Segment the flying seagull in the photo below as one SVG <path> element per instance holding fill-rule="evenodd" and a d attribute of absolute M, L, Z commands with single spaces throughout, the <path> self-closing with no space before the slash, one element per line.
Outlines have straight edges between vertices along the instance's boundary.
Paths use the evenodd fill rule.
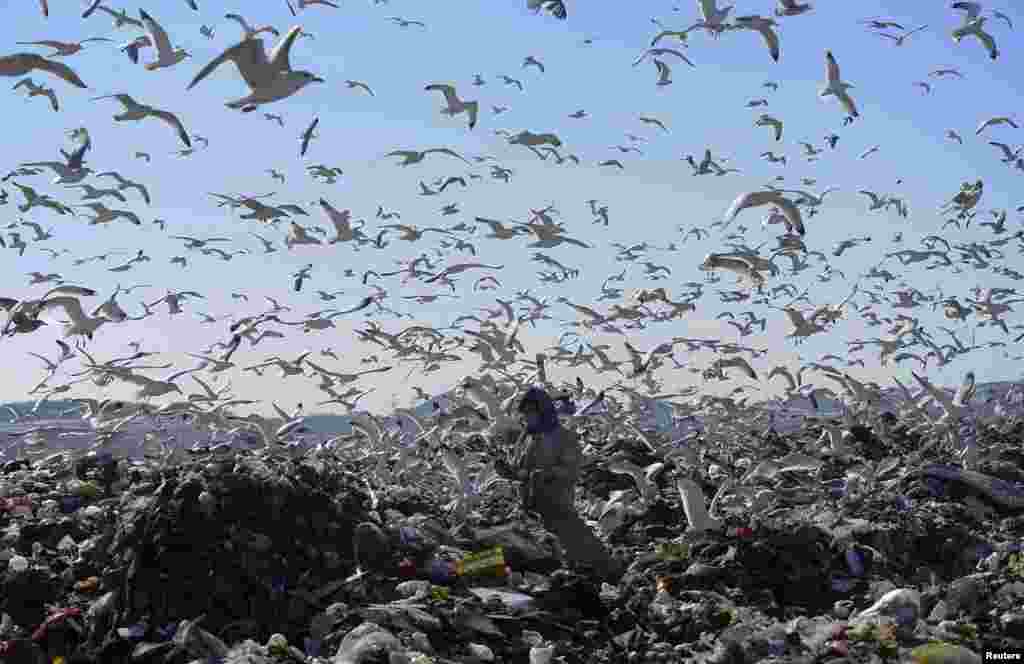
<path fill-rule="evenodd" d="M 307 129 L 300 135 L 301 141 L 300 157 L 304 157 L 308 149 L 310 143 L 313 138 L 316 137 L 315 130 L 319 122 L 319 118 L 317 115 L 313 120 Z"/>
<path fill-rule="evenodd" d="M 161 120 L 174 128 L 178 136 L 187 147 L 191 148 L 191 141 L 188 134 L 179 118 L 171 112 L 161 110 L 136 102 L 129 94 L 114 94 L 93 98 L 93 101 L 113 98 L 120 102 L 126 111 L 113 117 L 115 121 L 138 121 L 150 117 Z"/>
<path fill-rule="evenodd" d="M 770 57 L 777 63 L 780 57 L 780 46 L 778 36 L 772 29 L 777 24 L 774 19 L 761 17 L 756 15 L 735 17 L 735 29 L 746 29 L 759 32 L 762 36 L 769 50 Z"/>
<path fill-rule="evenodd" d="M 251 112 L 261 105 L 281 100 L 291 96 L 309 84 L 315 82 L 321 83 L 325 80 L 307 71 L 292 69 L 289 57 L 290 51 L 301 30 L 301 26 L 293 26 L 268 56 L 261 38 L 246 39 L 231 47 L 202 68 L 186 88 L 190 90 L 226 61 L 232 61 L 251 91 L 248 96 L 226 103 L 227 107 L 245 112 Z"/>
<path fill-rule="evenodd" d="M 478 112 L 478 101 L 463 101 L 458 97 L 454 86 L 445 84 L 432 84 L 425 86 L 424 91 L 438 91 L 442 93 L 447 104 L 446 108 L 442 109 L 441 113 L 449 116 L 453 116 L 461 113 L 466 112 L 469 119 L 469 129 L 473 129 L 476 125 Z"/>
<path fill-rule="evenodd" d="M 739 212 L 745 209 L 767 205 L 773 205 L 779 208 L 790 226 L 801 235 L 805 235 L 805 229 L 799 208 L 790 200 L 784 197 L 780 192 L 773 190 L 763 190 L 742 194 L 737 197 L 726 212 L 723 218 L 725 224 L 731 223 L 735 219 Z"/>
<path fill-rule="evenodd" d="M 62 62 L 53 61 L 33 53 L 19 53 L 6 56 L 0 56 L 0 76 L 24 76 L 35 70 L 43 71 L 59 77 L 71 84 L 83 89 L 88 87 L 74 71 Z"/>
<path fill-rule="evenodd" d="M 841 80 L 839 67 L 831 51 L 825 51 L 827 83 L 826 87 L 821 90 L 819 96 L 824 97 L 832 95 L 837 97 L 849 116 L 843 124 L 848 124 L 860 116 L 853 100 L 846 91 L 854 86 Z"/>

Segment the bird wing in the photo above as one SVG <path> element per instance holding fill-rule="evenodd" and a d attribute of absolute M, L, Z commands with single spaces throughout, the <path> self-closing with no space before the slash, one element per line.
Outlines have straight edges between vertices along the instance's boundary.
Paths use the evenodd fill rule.
<path fill-rule="evenodd" d="M 178 136 L 187 147 L 191 148 L 191 141 L 185 127 L 177 116 L 171 112 L 153 109 L 150 114 L 168 124 L 176 130 Z"/>
<path fill-rule="evenodd" d="M 694 63 L 685 56 L 685 55 L 678 51 L 673 49 L 655 49 L 651 52 L 655 52 L 660 55 L 665 54 L 670 54 L 676 56 L 685 62 L 692 67 L 695 67 Z"/>
<path fill-rule="evenodd" d="M 1016 157 L 1015 153 L 1011 151 L 1010 147 L 1006 144 L 998 142 L 991 142 L 990 140 L 989 145 L 999 148 L 1003 153 L 1006 159 L 1012 159 Z"/>
<path fill-rule="evenodd" d="M 335 228 L 336 232 L 340 235 L 348 232 L 350 228 L 349 222 L 350 216 L 350 210 L 339 211 L 329 204 L 325 199 L 321 198 L 319 202 L 323 210 L 328 216 Z"/>
<path fill-rule="evenodd" d="M 291 71 L 290 59 L 289 58 L 291 48 L 302 30 L 301 26 L 296 25 L 290 29 L 269 54 L 269 62 L 273 67 L 274 74 L 280 71 Z"/>
<path fill-rule="evenodd" d="M 248 86 L 253 89 L 264 86 L 268 77 L 267 66 L 267 58 L 262 39 L 246 39 L 227 49 L 201 69 L 186 88 L 191 89 L 226 61 L 233 61 Z"/>
<path fill-rule="evenodd" d="M 40 313 L 58 308 L 63 310 L 66 316 L 75 323 L 83 321 L 87 318 L 77 297 L 65 296 L 59 296 L 43 300 L 40 304 Z"/>
<path fill-rule="evenodd" d="M 994 60 L 998 52 L 994 38 L 988 33 L 980 28 L 979 28 L 971 33 L 981 42 L 989 53 L 993 55 Z"/>
<path fill-rule="evenodd" d="M 698 8 L 705 22 L 713 20 L 716 14 L 716 0 L 697 0 Z"/>
<path fill-rule="evenodd" d="M 836 94 L 842 105 L 849 115 L 856 117 L 859 114 L 856 108 L 856 106 L 851 96 L 844 90 Z"/>
<path fill-rule="evenodd" d="M 763 25 L 758 31 L 764 39 L 769 49 L 770 55 L 774 61 L 778 61 L 780 57 L 780 44 L 778 36 L 771 28 L 769 25 Z"/>
<path fill-rule="evenodd" d="M 137 102 L 128 94 L 114 94 L 94 98 L 93 100 L 116 99 L 122 106 L 125 110 L 129 110 L 135 107 L 142 106 Z"/>
<path fill-rule="evenodd" d="M 982 8 L 980 4 L 976 2 L 963 1 L 953 3 L 951 8 L 961 10 L 966 12 L 966 20 L 969 21 L 973 20 L 979 16 Z"/>
<path fill-rule="evenodd" d="M 831 51 L 826 51 L 826 70 L 827 80 L 831 83 L 837 83 L 841 81 L 839 67 Z"/>
<path fill-rule="evenodd" d="M 471 163 L 456 152 L 448 148 L 436 148 L 432 149 L 424 150 L 424 153 L 428 153 L 435 152 L 441 153 L 457 158 L 468 164 Z"/>
<path fill-rule="evenodd" d="M 776 192 L 770 191 L 757 191 L 739 195 L 733 202 L 724 215 L 724 220 L 726 223 L 733 221 L 739 212 L 746 208 L 752 207 L 756 207 L 770 203 L 776 203 L 781 197 Z"/>
<path fill-rule="evenodd" d="M 82 80 L 70 67 L 63 63 L 47 59 L 41 56 L 31 54 L 30 63 L 33 69 L 39 69 L 50 73 L 61 78 L 71 84 L 83 89 L 88 87 Z M 25 57 L 23 55 L 18 57 Z"/>
<path fill-rule="evenodd" d="M 225 18 L 238 22 L 246 33 L 253 31 L 251 27 L 243 17 L 238 14 L 233 13 L 225 14 Z"/>
<path fill-rule="evenodd" d="M 173 51 L 167 32 L 144 10 L 140 8 L 139 13 L 147 31 L 149 37 L 161 58 L 172 53 Z"/>
<path fill-rule="evenodd" d="M 438 91 L 442 93 L 448 106 L 451 107 L 458 106 L 460 102 L 457 96 L 455 86 L 444 84 L 431 84 L 424 87 L 425 91 Z"/>

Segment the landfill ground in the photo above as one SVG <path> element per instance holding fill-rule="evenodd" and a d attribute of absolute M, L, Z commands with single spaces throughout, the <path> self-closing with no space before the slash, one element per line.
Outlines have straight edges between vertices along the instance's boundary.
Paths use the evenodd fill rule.
<path fill-rule="evenodd" d="M 1005 662 L 1024 652 L 1024 426 L 1018 416 L 989 420 L 977 430 L 978 467 L 964 472 L 945 450 L 896 424 L 882 436 L 861 425 L 847 428 L 842 453 L 819 453 L 829 431 L 812 422 L 793 434 L 753 434 L 730 447 L 703 445 L 699 435 L 653 448 L 639 438 L 604 440 L 594 425 L 583 431 L 587 461 L 576 505 L 626 569 L 616 584 L 561 564 L 556 540 L 518 507 L 517 488 L 492 474 L 497 442 L 476 436 L 463 449 L 367 454 L 358 435 L 331 448 L 240 451 L 225 447 L 197 451 L 177 463 L 117 460 L 96 453 L 74 460 L 61 452 L 8 462 L 0 474 L 1 582 L 0 663 L 319 662 L 338 664 L 485 662 L 704 662 L 720 664 L 766 662 Z M 699 486 L 712 516 L 682 505 L 686 487 Z"/>

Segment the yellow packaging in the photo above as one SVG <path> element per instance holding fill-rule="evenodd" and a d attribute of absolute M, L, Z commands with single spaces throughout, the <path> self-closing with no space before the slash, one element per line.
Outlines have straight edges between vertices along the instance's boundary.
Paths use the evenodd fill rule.
<path fill-rule="evenodd" d="M 456 562 L 456 572 L 457 576 L 495 573 L 502 576 L 505 572 L 506 565 L 502 546 L 498 546 L 486 550 L 466 555 L 460 560 Z"/>
<path fill-rule="evenodd" d="M 686 561 L 689 557 L 689 546 L 685 542 L 681 543 L 673 542 L 666 542 L 657 544 L 655 551 L 658 558 L 664 561 Z"/>
<path fill-rule="evenodd" d="M 449 588 L 442 586 L 431 586 L 431 597 L 433 600 L 442 601 L 449 599 Z"/>

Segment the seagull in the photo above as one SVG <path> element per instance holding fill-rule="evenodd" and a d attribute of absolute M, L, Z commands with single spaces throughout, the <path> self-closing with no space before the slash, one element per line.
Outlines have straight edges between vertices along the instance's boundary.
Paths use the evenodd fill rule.
<path fill-rule="evenodd" d="M 115 20 L 115 28 L 119 29 L 126 26 L 131 26 L 140 29 L 144 29 L 142 22 L 129 16 L 126 10 L 115 11 L 101 4 L 101 0 L 92 0 L 90 4 L 85 10 L 82 15 L 83 19 L 88 18 L 97 10 L 107 14 Z"/>
<path fill-rule="evenodd" d="M 0 76 L 24 76 L 35 70 L 46 72 L 55 75 L 73 85 L 83 89 L 88 87 L 74 71 L 64 63 L 48 59 L 33 53 L 19 53 L 0 57 Z"/>
<path fill-rule="evenodd" d="M 308 229 L 292 220 L 289 225 L 289 232 L 285 239 L 285 245 L 290 251 L 294 245 L 320 245 L 322 241 L 309 235 Z"/>
<path fill-rule="evenodd" d="M 819 94 L 820 98 L 832 95 L 837 97 L 849 116 L 844 124 L 849 124 L 853 118 L 860 117 L 854 102 L 846 90 L 855 87 L 841 80 L 839 67 L 831 51 L 826 51 L 826 64 L 827 86 L 823 88 Z"/>
<path fill-rule="evenodd" d="M 317 115 L 308 127 L 300 136 L 301 142 L 300 157 L 304 157 L 308 149 L 310 143 L 313 138 L 316 137 L 315 130 L 319 122 L 319 118 Z"/>
<path fill-rule="evenodd" d="M 82 308 L 80 300 L 73 295 L 50 297 L 42 300 L 38 306 L 37 315 L 59 309 L 70 322 L 64 326 L 63 336 L 66 338 L 72 336 L 83 336 L 92 341 L 95 331 L 109 319 L 103 317 L 94 318 L 87 316 Z"/>
<path fill-rule="evenodd" d="M 692 67 L 696 65 L 683 54 L 677 50 L 665 48 L 649 48 L 638 58 L 633 63 L 633 67 L 637 66 L 645 59 L 649 56 L 655 57 L 667 55 L 672 55 L 677 57 L 685 62 Z"/>
<path fill-rule="evenodd" d="M 198 371 L 199 367 L 188 368 L 170 375 L 162 381 L 131 373 L 128 369 L 116 369 L 111 372 L 116 379 L 135 385 L 139 387 L 133 398 L 140 400 L 163 396 L 172 392 L 182 393 L 181 388 L 173 382 L 180 377 Z"/>
<path fill-rule="evenodd" d="M 473 129 L 476 125 L 478 112 L 478 101 L 462 101 L 457 95 L 456 90 L 453 86 L 445 84 L 432 84 L 425 86 L 424 91 L 438 91 L 442 93 L 447 104 L 446 108 L 442 109 L 441 113 L 449 116 L 453 116 L 465 112 L 468 114 L 469 121 L 468 125 L 469 129 Z"/>
<path fill-rule="evenodd" d="M 666 133 L 670 133 L 668 129 L 662 121 L 656 118 L 644 116 L 639 116 L 638 120 L 646 124 L 652 124 L 660 128 Z"/>
<path fill-rule="evenodd" d="M 96 215 L 89 221 L 90 225 L 97 225 L 110 222 L 120 218 L 124 218 L 135 225 L 141 225 L 141 221 L 137 215 L 133 212 L 124 210 L 111 210 L 101 203 L 98 202 L 75 206 L 76 207 L 85 207 L 91 209 Z"/>
<path fill-rule="evenodd" d="M 360 88 L 364 90 L 371 96 L 375 96 L 375 94 L 371 88 L 365 83 L 360 81 L 352 80 L 345 80 L 346 87 L 350 89 Z"/>
<path fill-rule="evenodd" d="M 521 68 L 525 68 L 528 66 L 534 66 L 538 68 L 541 73 L 545 73 L 545 68 L 543 64 L 532 55 L 525 57 Z"/>
<path fill-rule="evenodd" d="M 799 208 L 790 200 L 784 197 L 780 192 L 772 190 L 764 190 L 741 194 L 735 199 L 723 217 L 723 222 L 727 225 L 735 219 L 739 212 L 747 208 L 758 207 L 765 205 L 772 205 L 778 207 L 787 220 L 787 229 L 791 228 L 801 235 L 805 235 L 805 229 Z"/>
<path fill-rule="evenodd" d="M 987 128 L 1000 125 L 1008 125 L 1015 129 L 1019 128 L 1015 121 L 1008 117 L 994 117 L 983 121 L 976 129 L 976 135 L 981 135 Z"/>
<path fill-rule="evenodd" d="M 776 142 L 777 141 L 781 140 L 783 128 L 783 122 L 770 115 L 764 114 L 759 117 L 754 126 L 763 127 L 772 127 Z"/>
<path fill-rule="evenodd" d="M 386 157 L 396 156 L 400 157 L 404 160 L 398 164 L 401 166 L 406 166 L 422 162 L 428 154 L 435 153 L 445 154 L 459 159 L 468 164 L 471 163 L 453 150 L 446 148 L 434 148 L 421 151 L 409 150 L 398 150 L 390 152 L 384 155 Z"/>
<path fill-rule="evenodd" d="M 280 36 L 279 31 L 272 26 L 264 26 L 257 29 L 251 25 L 240 15 L 236 13 L 230 13 L 225 15 L 225 19 L 233 20 L 239 23 L 243 30 L 243 39 L 252 39 L 262 32 L 266 32 L 272 34 L 276 37 Z"/>
<path fill-rule="evenodd" d="M 19 45 L 31 45 L 46 46 L 55 50 L 46 57 L 64 57 L 73 55 L 83 50 L 85 44 L 91 42 L 110 42 L 113 40 L 106 38 L 89 38 L 76 42 L 64 42 L 53 40 L 45 40 L 26 42 L 14 42 Z"/>
<path fill-rule="evenodd" d="M 50 162 L 27 162 L 20 165 L 21 167 L 30 168 L 49 168 L 58 176 L 53 180 L 53 184 L 62 184 L 71 185 L 76 184 L 93 172 L 91 168 L 82 167 L 76 168 L 71 168 L 61 162 L 54 161 Z"/>
<path fill-rule="evenodd" d="M 875 145 L 870 147 L 863 152 L 857 157 L 860 159 L 864 159 L 871 155 L 880 150 L 880 145 Z"/>
<path fill-rule="evenodd" d="M 123 191 L 129 189 L 134 189 L 138 191 L 148 205 L 152 202 L 148 190 L 145 186 L 127 179 L 122 176 L 118 173 L 113 171 L 108 172 L 98 173 L 95 177 L 112 177 L 118 182 L 118 191 Z"/>
<path fill-rule="evenodd" d="M 29 99 L 36 96 L 45 96 L 50 100 L 50 104 L 54 112 L 59 111 L 59 103 L 55 91 L 51 88 L 35 84 L 32 78 L 28 77 L 23 79 L 14 85 L 12 90 L 17 90 L 23 87 L 27 89 Z"/>
<path fill-rule="evenodd" d="M 19 211 L 23 213 L 34 207 L 47 207 L 54 210 L 60 214 L 68 214 L 71 210 L 60 202 L 46 195 L 38 194 L 33 188 L 22 185 L 12 180 L 11 184 L 20 190 L 27 202 L 23 205 L 18 206 Z"/>
<path fill-rule="evenodd" d="M 954 41 L 959 44 L 963 37 L 972 36 L 979 40 L 988 52 L 991 60 L 996 60 L 999 55 L 999 51 L 992 35 L 983 30 L 983 26 L 986 20 L 986 17 L 979 17 L 952 31 L 951 35 Z"/>
<path fill-rule="evenodd" d="M 154 71 L 158 69 L 170 67 L 191 56 L 185 49 L 180 48 L 176 49 L 172 47 L 166 32 L 145 10 L 139 9 L 140 17 L 144 24 L 150 41 L 157 52 L 157 59 L 145 65 L 146 71 Z"/>
<path fill-rule="evenodd" d="M 870 29 L 879 30 L 883 30 L 893 28 L 900 30 L 906 29 L 900 24 L 890 20 L 872 19 L 871 19 L 860 22 L 867 25 Z"/>
<path fill-rule="evenodd" d="M 882 32 L 875 32 L 878 36 L 892 40 L 893 40 L 896 46 L 902 46 L 905 39 L 912 35 L 921 31 L 927 29 L 928 25 L 923 25 L 899 35 L 894 35 Z"/>
<path fill-rule="evenodd" d="M 191 148 L 191 141 L 189 135 L 178 117 L 170 112 L 161 110 L 136 102 L 129 94 L 114 94 L 93 98 L 93 101 L 113 98 L 120 102 L 126 112 L 114 116 L 115 121 L 138 121 L 150 117 L 161 120 L 176 130 L 178 136 L 187 147 Z"/>
<path fill-rule="evenodd" d="M 409 20 L 399 17 L 389 17 L 388 19 L 397 25 L 402 28 L 406 28 L 412 25 L 416 25 L 420 27 L 427 28 L 424 22 L 413 20 Z"/>
<path fill-rule="evenodd" d="M 251 92 L 248 96 L 226 103 L 229 108 L 250 112 L 263 104 L 271 103 L 289 97 L 311 83 L 325 81 L 310 72 L 292 69 L 289 58 L 290 51 L 301 30 L 301 26 L 293 26 L 268 56 L 261 38 L 246 39 L 231 47 L 209 63 L 193 79 L 187 89 L 193 88 L 224 62 L 232 60 Z"/>
<path fill-rule="evenodd" d="M 551 15 L 558 19 L 563 20 L 567 19 L 567 11 L 563 0 L 527 0 L 527 8 L 535 13 L 539 13 L 542 9 L 551 13 Z"/>
<path fill-rule="evenodd" d="M 736 17 L 734 29 L 746 29 L 759 32 L 762 36 L 769 50 L 770 57 L 777 63 L 780 57 L 780 48 L 778 36 L 771 28 L 778 25 L 774 19 L 761 17 L 756 15 L 748 16 Z"/>
<path fill-rule="evenodd" d="M 812 10 L 812 5 L 805 3 L 799 3 L 794 0 L 778 0 L 779 7 L 774 10 L 775 16 L 779 17 L 790 16 L 797 16 Z"/>
<path fill-rule="evenodd" d="M 304 9 L 307 7 L 318 5 L 330 7 L 337 9 L 339 6 L 328 0 L 297 0 L 296 4 L 299 9 Z M 297 15 L 295 9 L 289 0 L 286 0 L 289 8 L 293 16 Z"/>
<path fill-rule="evenodd" d="M 335 244 L 341 242 L 349 242 L 358 238 L 362 238 L 363 234 L 359 230 L 365 222 L 358 227 L 352 228 L 350 221 L 351 214 L 349 210 L 340 211 L 335 208 L 325 199 L 321 198 L 319 204 L 334 226 L 336 235 L 333 239 L 329 240 L 329 244 Z"/>

